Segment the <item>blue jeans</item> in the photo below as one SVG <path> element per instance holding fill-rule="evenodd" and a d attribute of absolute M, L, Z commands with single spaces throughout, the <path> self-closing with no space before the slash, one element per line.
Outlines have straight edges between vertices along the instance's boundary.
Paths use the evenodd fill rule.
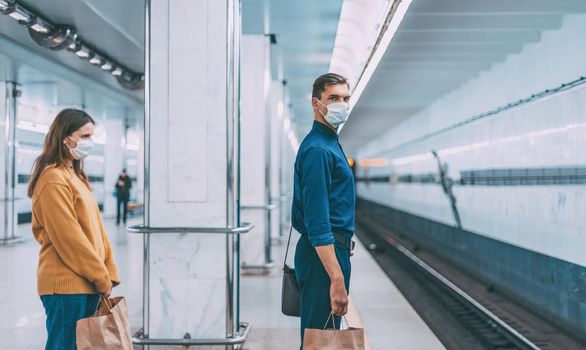
<path fill-rule="evenodd" d="M 44 295 L 40 297 L 43 304 L 47 318 L 46 325 L 48 337 L 46 343 L 45 350 L 76 350 L 76 322 L 82 318 L 86 318 L 94 314 L 100 299 L 99 294 L 72 294 L 70 295 L 57 294 L 53 295 Z"/>
<path fill-rule="evenodd" d="M 312 247 L 306 237 L 303 234 L 298 241 L 295 254 L 295 269 L 297 280 L 300 286 L 301 336 L 301 343 L 303 344 L 304 332 L 305 328 L 322 329 L 326 326 L 326 322 L 331 312 L 330 291 L 330 279 L 314 247 Z M 348 293 L 351 272 L 351 268 L 349 250 L 337 244 L 334 244 L 336 256 L 344 277 L 346 290 Z M 341 318 L 335 315 L 334 320 L 335 327 L 339 330 Z M 327 328 L 332 328 L 333 324 L 330 322 Z"/>

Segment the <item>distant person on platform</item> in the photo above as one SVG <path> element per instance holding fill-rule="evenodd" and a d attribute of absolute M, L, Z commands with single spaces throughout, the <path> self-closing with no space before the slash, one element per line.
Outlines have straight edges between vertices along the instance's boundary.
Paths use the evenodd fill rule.
<path fill-rule="evenodd" d="M 127 220 L 128 209 L 128 205 L 130 193 L 130 189 L 132 185 L 131 180 L 126 171 L 126 169 L 123 169 L 118 178 L 116 185 L 115 185 L 117 201 L 117 209 L 116 224 L 119 225 L 120 223 L 120 210 L 122 205 L 123 217 L 122 219 L 124 224 L 125 224 Z"/>
<path fill-rule="evenodd" d="M 331 312 L 335 315 L 334 320 L 336 328 L 340 328 L 340 316 L 345 315 L 348 308 L 348 295 L 351 269 L 350 262 L 353 234 L 355 227 L 355 188 L 353 174 L 346 157 L 338 141 L 338 127 L 348 119 L 350 93 L 347 79 L 337 74 L 329 73 L 317 78 L 313 85 L 311 105 L 314 111 L 313 127 L 300 146 L 294 166 L 294 193 L 292 213 L 292 225 L 301 234 L 295 253 L 295 269 L 301 296 L 301 339 L 303 344 L 304 332 L 305 328 L 323 329 Z"/>

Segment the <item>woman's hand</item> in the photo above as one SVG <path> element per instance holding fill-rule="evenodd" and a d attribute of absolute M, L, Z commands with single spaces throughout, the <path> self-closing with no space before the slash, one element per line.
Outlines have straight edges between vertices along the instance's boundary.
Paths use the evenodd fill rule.
<path fill-rule="evenodd" d="M 106 292 L 102 293 L 100 293 L 101 297 L 105 298 L 105 299 L 109 298 L 110 294 L 111 296 L 112 291 L 112 287 L 110 287 Z"/>

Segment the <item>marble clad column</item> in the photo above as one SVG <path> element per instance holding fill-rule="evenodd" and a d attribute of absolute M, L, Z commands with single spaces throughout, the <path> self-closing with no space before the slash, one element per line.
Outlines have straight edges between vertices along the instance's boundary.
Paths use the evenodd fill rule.
<path fill-rule="evenodd" d="M 270 105 L 269 118 L 271 118 L 271 168 L 270 172 L 271 180 L 271 189 L 272 202 L 278 205 L 277 209 L 273 211 L 272 230 L 272 237 L 279 237 L 281 231 L 282 211 L 286 206 L 284 201 L 281 201 L 281 186 L 280 165 L 281 160 L 280 145 L 282 141 L 283 120 L 284 106 L 283 85 L 281 81 L 271 81 L 270 94 Z"/>
<path fill-rule="evenodd" d="M 7 85 L 5 81 L 0 81 L 0 149 L 2 150 L 0 158 L 0 235 L 0 239 L 6 238 L 7 231 L 7 221 L 5 218 L 8 202 L 5 200 L 8 196 L 7 188 L 5 184 L 6 178 L 7 156 L 7 152 L 5 139 L 6 127 L 6 102 Z"/>
<path fill-rule="evenodd" d="M 251 232 L 241 238 L 241 253 L 243 265 L 260 265 L 264 263 L 264 244 L 266 228 L 265 219 L 266 211 L 259 209 L 246 209 L 245 206 L 259 206 L 267 204 L 267 194 L 265 169 L 267 157 L 266 146 L 267 131 L 266 126 L 269 80 L 271 76 L 266 76 L 268 68 L 266 49 L 268 38 L 263 35 L 243 35 L 242 40 L 241 73 L 242 84 L 241 93 L 241 188 L 242 207 L 242 221 L 254 223 L 255 227 Z"/>
<path fill-rule="evenodd" d="M 0 116 L 2 125 L 0 138 L 2 139 L 1 144 L 2 149 L 1 168 L 1 175 L 0 175 L 2 191 L 0 195 L 1 202 L 0 221 L 0 244 L 7 243 L 19 238 L 16 232 L 17 217 L 15 199 L 16 195 L 15 188 L 16 174 L 14 174 L 16 163 L 16 125 L 17 121 L 16 110 L 16 98 L 14 94 L 16 83 L 9 81 L 1 81 L 0 86 Z"/>
<path fill-rule="evenodd" d="M 286 197 L 286 201 L 284 203 L 282 216 L 285 229 L 287 232 L 291 224 L 291 211 L 293 195 L 294 165 L 297 150 L 293 148 L 289 135 L 291 131 L 291 118 L 292 116 L 291 109 L 288 105 L 288 100 L 285 99 L 283 114 L 283 126 L 280 147 L 281 159 L 280 163 L 281 171 L 281 194 Z"/>
<path fill-rule="evenodd" d="M 124 146 L 121 142 L 124 136 L 124 120 L 120 119 L 106 119 L 103 122 L 107 131 L 107 141 L 104 145 L 105 170 L 104 175 L 104 210 L 103 215 L 109 217 L 116 217 L 116 212 L 117 198 L 113 196 L 114 186 L 123 167 L 123 158 L 125 150 Z"/>
<path fill-rule="evenodd" d="M 150 144 L 150 226 L 161 227 L 189 226 L 226 227 L 227 189 L 226 122 L 227 2 L 222 0 L 151 0 L 151 83 L 150 106 L 151 123 Z M 226 235 L 171 234 L 151 236 L 150 305 L 150 338 L 183 338 L 187 332 L 193 338 L 224 338 L 226 334 Z"/>

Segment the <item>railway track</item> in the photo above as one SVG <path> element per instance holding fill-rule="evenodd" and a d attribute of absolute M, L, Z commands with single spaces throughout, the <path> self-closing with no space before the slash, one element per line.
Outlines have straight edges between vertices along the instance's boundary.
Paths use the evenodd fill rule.
<path fill-rule="evenodd" d="M 362 210 L 358 209 L 357 216 L 357 234 L 363 243 L 370 249 L 373 256 L 445 346 L 449 349 L 496 349 L 500 350 L 519 349 L 586 349 L 586 344 L 522 307 L 498 292 L 451 266 L 437 257 L 413 244 L 402 235 L 395 233 L 379 221 L 380 213 L 370 210 Z"/>

